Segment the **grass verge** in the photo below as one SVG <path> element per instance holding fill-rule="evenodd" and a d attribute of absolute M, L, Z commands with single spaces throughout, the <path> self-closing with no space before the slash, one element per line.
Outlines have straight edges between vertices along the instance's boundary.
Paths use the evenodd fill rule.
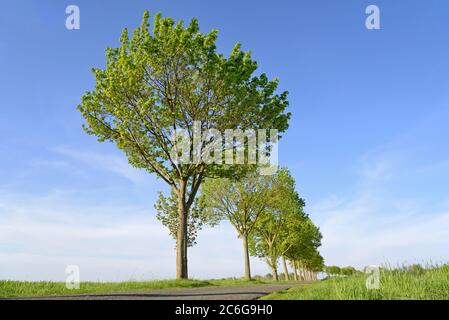
<path fill-rule="evenodd" d="M 383 269 L 380 273 L 380 284 L 379 289 L 367 290 L 366 285 L 367 275 L 362 273 L 347 277 L 331 278 L 300 287 L 295 287 L 289 290 L 274 293 L 262 298 L 268 300 L 272 299 L 287 300 L 410 300 L 445 300 L 449 299 L 449 266 L 444 266 L 427 269 L 413 270 L 406 269 L 388 270 Z"/>
<path fill-rule="evenodd" d="M 166 280 L 144 281 L 108 282 L 84 282 L 80 283 L 80 289 L 76 290 L 71 290 L 67 289 L 64 282 L 53 282 L 41 281 L 37 282 L 15 281 L 0 281 L 0 298 L 26 297 L 37 296 L 71 295 L 78 294 L 101 293 L 126 292 L 133 292 L 145 290 L 167 289 L 176 288 L 189 288 L 215 286 L 249 285 L 269 283 L 269 281 L 255 280 L 248 281 L 235 279 L 223 279 L 221 280 Z"/>

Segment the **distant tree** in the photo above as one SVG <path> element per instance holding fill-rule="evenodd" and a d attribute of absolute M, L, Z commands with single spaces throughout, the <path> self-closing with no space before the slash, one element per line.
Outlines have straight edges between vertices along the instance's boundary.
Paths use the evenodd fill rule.
<path fill-rule="evenodd" d="M 126 155 L 131 165 L 155 173 L 175 190 L 177 196 L 178 214 L 176 269 L 176 278 L 188 278 L 187 259 L 189 212 L 201 184 L 206 177 L 220 177 L 240 174 L 240 167 L 205 163 L 182 163 L 178 161 L 179 154 L 172 134 L 181 130 L 188 133 L 187 143 L 191 146 L 199 144 L 194 139 L 195 123 L 199 123 L 198 130 L 214 129 L 223 132 L 227 129 L 276 129 L 281 133 L 287 129 L 290 114 L 284 112 L 288 104 L 287 92 L 277 93 L 278 80 L 270 81 L 264 73 L 255 74 L 257 65 L 248 52 L 243 52 L 239 44 L 235 45 L 228 58 L 216 52 L 217 31 L 213 30 L 207 34 L 200 33 L 197 19 L 192 19 L 188 26 L 157 14 L 154 19 L 152 33 L 149 29 L 149 14 L 146 10 L 140 26 L 133 32 L 131 40 L 127 29 L 122 32 L 120 48 L 107 48 L 105 70 L 93 69 L 96 83 L 94 90 L 86 92 L 78 109 L 87 122 L 84 128 L 88 134 L 97 136 L 100 142 L 107 141 L 114 142 Z M 206 137 L 200 144 L 200 156 L 210 151 L 210 146 L 218 142 Z"/>
<path fill-rule="evenodd" d="M 341 268 L 337 266 L 329 266 L 325 268 L 326 272 L 327 273 L 331 276 L 333 276 L 340 275 L 341 273 Z"/>
<path fill-rule="evenodd" d="M 314 266 L 314 268 L 317 268 L 319 264 L 317 259 L 319 259 L 317 256 L 321 257 L 321 263 L 323 258 L 319 254 L 318 249 L 321 245 L 322 236 L 319 229 L 307 215 L 302 219 L 300 219 L 296 225 L 295 236 L 293 239 L 292 245 L 285 254 L 286 258 L 291 261 L 291 265 L 294 269 L 296 278 L 299 279 L 298 271 L 310 265 Z M 321 266 L 322 269 L 325 266 Z"/>
<path fill-rule="evenodd" d="M 350 276 L 356 273 L 357 271 L 354 267 L 350 266 L 345 267 L 341 268 L 340 272 L 341 274 L 342 275 L 346 276 Z"/>
<path fill-rule="evenodd" d="M 242 240 L 243 244 L 244 262 L 244 275 L 245 279 L 250 280 L 251 278 L 248 239 L 252 233 L 259 218 L 264 212 L 268 206 L 270 193 L 270 185 L 271 179 L 267 176 L 260 175 L 258 171 L 253 171 L 248 173 L 245 177 L 239 180 L 234 180 L 225 178 L 219 179 L 212 179 L 206 180 L 201 189 L 201 198 L 205 206 L 205 212 L 208 212 L 210 216 L 222 216 L 227 218 L 227 219 L 235 229 L 238 235 Z"/>
<path fill-rule="evenodd" d="M 276 174 L 270 177 L 272 180 L 269 198 L 266 200 L 270 203 L 258 220 L 250 241 L 250 250 L 252 254 L 260 258 L 264 258 L 267 263 L 272 270 L 272 274 L 273 280 L 278 280 L 278 275 L 277 268 L 278 260 L 289 248 L 288 239 L 294 235 L 290 231 L 290 227 L 299 211 L 298 204 L 298 197 L 295 188 L 294 179 L 286 168 L 280 168 Z"/>
<path fill-rule="evenodd" d="M 306 238 L 305 230 L 305 226 L 310 220 L 303 210 L 305 204 L 303 199 L 300 198 L 295 191 L 292 195 L 292 208 L 294 208 L 287 216 L 284 226 L 279 235 L 278 239 L 280 250 L 280 254 L 284 272 L 284 280 L 290 280 L 287 265 L 287 260 L 291 260 L 291 257 L 296 254 L 299 255 L 298 250 L 302 250 L 311 239 Z"/>
<path fill-rule="evenodd" d="M 424 273 L 425 271 L 425 269 L 419 264 L 411 264 L 407 269 L 407 271 L 415 275 L 420 275 Z"/>
<path fill-rule="evenodd" d="M 313 277 L 313 280 L 317 280 L 317 273 L 323 271 L 324 269 L 324 259 L 321 255 L 317 250 L 314 250 L 310 257 L 305 262 L 305 264 L 312 273 Z"/>

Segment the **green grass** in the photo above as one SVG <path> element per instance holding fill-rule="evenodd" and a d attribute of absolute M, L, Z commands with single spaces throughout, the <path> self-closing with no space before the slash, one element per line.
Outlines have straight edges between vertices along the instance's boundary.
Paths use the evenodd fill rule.
<path fill-rule="evenodd" d="M 380 288 L 376 290 L 367 290 L 365 283 L 367 278 L 366 274 L 361 273 L 348 277 L 331 278 L 312 284 L 301 287 L 295 287 L 289 290 L 275 293 L 262 298 L 265 299 L 296 300 L 406 300 L 410 299 L 417 300 L 449 299 L 449 265 L 439 267 L 434 267 L 427 269 L 412 270 L 405 268 L 394 270 L 382 270 L 380 274 Z"/>
<path fill-rule="evenodd" d="M 240 285 L 258 284 L 269 283 L 269 281 L 254 280 L 248 281 L 236 279 L 222 279 L 220 280 L 166 280 L 144 281 L 108 282 L 81 282 L 79 290 L 71 290 L 67 289 L 64 282 L 48 282 L 44 281 L 38 282 L 8 281 L 0 281 L 0 298 L 24 297 L 39 296 L 64 295 L 95 293 L 130 292 L 148 290 L 178 288 L 190 288 L 211 286 Z"/>

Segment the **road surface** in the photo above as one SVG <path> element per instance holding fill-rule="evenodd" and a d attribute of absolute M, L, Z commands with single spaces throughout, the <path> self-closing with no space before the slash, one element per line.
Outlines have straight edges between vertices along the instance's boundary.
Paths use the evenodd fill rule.
<path fill-rule="evenodd" d="M 64 296 L 32 297 L 20 298 L 18 299 L 47 300 L 253 300 L 274 292 L 288 289 L 294 286 L 303 285 L 304 283 L 297 283 L 275 284 L 246 285 L 206 287 L 196 288 L 184 288 L 140 291 L 117 293 L 93 294 L 88 294 Z"/>

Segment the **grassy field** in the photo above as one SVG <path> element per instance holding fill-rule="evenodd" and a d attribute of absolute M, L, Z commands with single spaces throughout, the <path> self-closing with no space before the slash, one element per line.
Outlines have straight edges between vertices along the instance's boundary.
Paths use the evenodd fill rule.
<path fill-rule="evenodd" d="M 212 286 L 220 286 L 258 284 L 268 283 L 271 281 L 253 280 L 249 281 L 229 279 L 223 279 L 221 280 L 167 280 L 145 281 L 111 282 L 81 282 L 79 290 L 71 290 L 67 289 L 64 282 L 34 282 L 12 281 L 0 281 L 0 298 L 36 296 L 67 295 L 90 293 L 132 292 L 144 290 L 166 289 L 173 288 L 188 288 Z"/>
<path fill-rule="evenodd" d="M 380 289 L 367 290 L 365 283 L 368 275 L 361 273 L 347 277 L 336 277 L 299 287 L 295 287 L 289 290 L 275 293 L 264 297 L 261 299 L 307 300 L 380 300 L 423 299 L 449 299 L 449 265 L 439 267 L 434 267 L 426 269 L 418 268 L 404 268 L 392 270 L 382 269 L 380 273 Z M 247 281 L 236 279 L 223 279 L 219 280 L 168 280 L 113 282 L 81 282 L 79 290 L 68 290 L 63 282 L 43 282 L 0 281 L 0 298 L 36 296 L 67 295 L 89 293 L 134 292 L 143 290 L 216 286 L 244 285 L 274 283 L 269 280 L 257 280 Z"/>
<path fill-rule="evenodd" d="M 380 289 L 368 290 L 365 284 L 368 275 L 361 273 L 347 277 L 330 278 L 319 282 L 301 287 L 296 287 L 286 291 L 275 293 L 264 297 L 261 299 L 304 300 L 410 300 L 449 299 L 449 266 L 445 266 L 426 269 L 412 269 L 382 270 L 380 273 Z"/>

